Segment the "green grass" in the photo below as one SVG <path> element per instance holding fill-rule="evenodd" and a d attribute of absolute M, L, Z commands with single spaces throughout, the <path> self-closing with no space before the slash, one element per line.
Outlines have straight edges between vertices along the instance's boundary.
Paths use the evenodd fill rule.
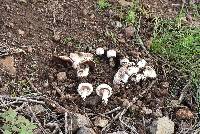
<path fill-rule="evenodd" d="M 132 4 L 133 3 L 129 10 L 127 12 L 125 18 L 125 22 L 127 22 L 129 24 L 134 24 L 136 22 L 137 16 L 137 12 L 140 8 L 140 5 L 138 0 L 132 0 Z"/>
<path fill-rule="evenodd" d="M 101 9 L 102 10 L 107 8 L 111 6 L 107 0 L 98 0 L 97 4 L 98 4 L 99 9 Z"/>
<path fill-rule="evenodd" d="M 185 25 L 181 20 L 185 13 L 181 13 L 176 19 L 166 20 L 161 19 L 157 18 L 155 20 L 155 25 L 152 44 L 151 47 L 151 52 L 154 53 L 159 54 L 170 61 L 172 65 L 176 66 L 183 74 L 184 75 L 188 75 L 192 84 L 193 88 L 197 93 L 197 98 L 200 103 L 200 94 L 198 94 L 200 89 L 200 27 L 193 27 Z"/>

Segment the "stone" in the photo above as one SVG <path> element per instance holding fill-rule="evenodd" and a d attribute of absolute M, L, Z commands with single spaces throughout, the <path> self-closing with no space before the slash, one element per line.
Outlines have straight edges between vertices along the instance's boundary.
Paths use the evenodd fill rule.
<path fill-rule="evenodd" d="M 19 35 L 23 36 L 25 33 L 23 30 L 19 29 L 18 31 Z"/>
<path fill-rule="evenodd" d="M 134 33 L 134 29 L 133 26 L 128 26 L 130 27 L 126 27 L 125 30 L 125 34 L 128 38 L 132 37 Z"/>
<path fill-rule="evenodd" d="M 35 106 L 31 106 L 32 110 L 36 115 L 41 113 L 45 112 L 45 108 L 41 105 L 33 105 Z"/>
<path fill-rule="evenodd" d="M 121 22 L 119 21 L 114 22 L 116 23 L 116 27 L 119 28 L 121 28 L 123 26 Z"/>
<path fill-rule="evenodd" d="M 109 134 L 129 134 L 127 132 L 123 131 L 116 131 L 118 132 L 108 133 Z"/>
<path fill-rule="evenodd" d="M 19 0 L 19 2 L 26 3 L 27 3 L 27 0 Z"/>
<path fill-rule="evenodd" d="M 53 40 L 56 41 L 60 41 L 60 34 L 59 36 L 60 33 L 59 32 L 55 32 L 53 36 Z"/>
<path fill-rule="evenodd" d="M 125 0 L 118 0 L 119 4 L 124 7 L 130 6 L 130 8 L 133 4 L 133 2 L 131 0 L 130 2 Z"/>
<path fill-rule="evenodd" d="M 94 125 L 99 127 L 103 127 L 102 128 L 106 126 L 107 125 L 109 121 L 107 119 L 99 117 L 97 117 L 94 122 Z"/>
<path fill-rule="evenodd" d="M 96 134 L 92 128 L 82 127 L 77 131 L 77 133 L 75 134 Z"/>
<path fill-rule="evenodd" d="M 158 119 L 158 120 L 153 122 L 153 124 L 150 128 L 150 132 L 153 134 L 173 134 L 174 132 L 174 126 L 175 126 L 174 122 L 169 119 L 170 118 L 163 116 L 165 117 L 159 118 Z"/>
<path fill-rule="evenodd" d="M 150 109 L 146 107 L 143 107 L 142 110 L 146 115 L 152 114 L 153 111 Z"/>
<path fill-rule="evenodd" d="M 66 76 L 66 72 L 59 72 L 57 75 L 58 82 L 59 81 L 64 81 L 67 77 Z"/>
<path fill-rule="evenodd" d="M 68 130 L 74 132 L 78 130 L 79 128 L 84 127 L 90 127 L 92 126 L 91 122 L 89 118 L 81 114 L 75 113 L 76 114 L 70 113 L 67 115 L 67 118 L 68 124 L 72 124 L 68 126 Z"/>
<path fill-rule="evenodd" d="M 6 56 L 8 57 L 2 58 L 0 60 L 0 65 L 2 68 L 4 70 L 10 74 L 12 75 L 16 75 L 16 68 L 14 67 L 15 65 L 14 57 L 10 56 Z"/>
<path fill-rule="evenodd" d="M 190 108 L 181 108 L 183 109 L 179 109 L 176 113 L 176 117 L 179 119 L 190 119 L 194 117 L 194 114 L 188 109 Z"/>

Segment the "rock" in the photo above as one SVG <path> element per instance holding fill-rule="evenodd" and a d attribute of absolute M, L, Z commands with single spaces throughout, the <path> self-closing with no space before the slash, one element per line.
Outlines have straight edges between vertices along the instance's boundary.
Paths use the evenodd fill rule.
<path fill-rule="evenodd" d="M 53 40 L 58 42 L 59 40 L 60 42 L 60 34 L 59 36 L 60 33 L 59 32 L 55 32 L 53 38 Z"/>
<path fill-rule="evenodd" d="M 59 81 L 64 81 L 66 78 L 66 72 L 59 72 L 57 75 L 58 82 Z"/>
<path fill-rule="evenodd" d="M 96 134 L 93 129 L 85 127 L 81 127 L 77 132 L 76 134 Z"/>
<path fill-rule="evenodd" d="M 74 132 L 78 130 L 79 128 L 84 127 L 90 127 L 92 126 L 91 122 L 89 118 L 83 115 L 77 113 L 73 114 L 74 113 L 69 113 L 67 117 L 68 124 L 73 124 L 68 126 L 68 130 Z"/>
<path fill-rule="evenodd" d="M 118 1 L 120 5 L 125 7 L 130 6 L 134 5 L 133 4 L 133 2 L 131 1 L 129 2 L 125 0 L 118 0 Z"/>
<path fill-rule="evenodd" d="M 153 111 L 151 109 L 144 107 L 143 106 L 142 111 L 147 115 L 148 115 L 152 113 Z"/>
<path fill-rule="evenodd" d="M 28 46 L 27 49 L 28 52 L 31 53 L 33 52 L 33 48 L 30 46 Z"/>
<path fill-rule="evenodd" d="M 127 132 L 123 131 L 116 131 L 118 132 L 108 133 L 109 134 L 129 134 Z"/>
<path fill-rule="evenodd" d="M 119 28 L 121 28 L 123 26 L 121 22 L 119 21 L 114 22 L 116 23 L 116 27 Z"/>
<path fill-rule="evenodd" d="M 19 35 L 23 36 L 25 33 L 23 30 L 19 29 L 18 31 Z"/>
<path fill-rule="evenodd" d="M 126 27 L 125 30 L 125 34 L 128 38 L 132 37 L 134 33 L 134 29 L 133 26 L 128 26 L 130 27 Z"/>
<path fill-rule="evenodd" d="M 10 74 L 13 75 L 17 74 L 16 73 L 16 68 L 14 66 L 15 62 L 14 61 L 14 57 L 10 56 L 7 56 L 7 57 L 0 59 L 0 65 L 3 69 L 4 70 Z"/>
<path fill-rule="evenodd" d="M 173 134 L 174 132 L 174 125 L 175 125 L 173 121 L 172 121 L 167 117 L 161 117 L 163 118 L 158 118 L 158 120 L 153 122 L 153 126 L 150 128 L 150 132 L 153 134 Z"/>
<path fill-rule="evenodd" d="M 194 114 L 187 108 L 181 108 L 183 109 L 179 109 L 176 113 L 177 118 L 182 119 L 190 119 L 194 117 Z"/>
<path fill-rule="evenodd" d="M 154 115 L 154 116 L 158 117 L 162 117 L 163 115 L 161 110 L 159 109 L 155 109 L 157 110 L 153 113 Z"/>
<path fill-rule="evenodd" d="M 45 112 L 45 108 L 41 105 L 33 105 L 35 106 L 31 106 L 32 110 L 36 115 L 41 113 Z"/>
<path fill-rule="evenodd" d="M 27 3 L 27 0 L 19 0 L 19 2 L 26 3 Z"/>
<path fill-rule="evenodd" d="M 94 122 L 94 125 L 99 127 L 103 127 L 102 128 L 106 126 L 107 125 L 109 121 L 107 119 L 99 117 L 97 117 Z"/>

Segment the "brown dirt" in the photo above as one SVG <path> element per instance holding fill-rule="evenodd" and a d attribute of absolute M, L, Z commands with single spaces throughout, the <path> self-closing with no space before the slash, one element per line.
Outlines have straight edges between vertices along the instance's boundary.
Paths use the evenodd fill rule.
<path fill-rule="evenodd" d="M 16 75 L 12 76 L 6 72 L 10 67 L 4 66 L 0 71 L 0 93 L 15 96 L 23 96 L 35 92 L 34 89 L 37 89 L 42 95 L 54 100 L 67 109 L 76 113 L 89 114 L 93 113 L 93 116 L 88 116 L 92 119 L 97 113 L 104 113 L 122 105 L 123 101 L 126 99 L 130 102 L 134 103 L 136 110 L 131 110 L 126 113 L 127 121 L 134 123 L 139 133 L 149 133 L 149 128 L 153 120 L 158 118 L 155 115 L 157 109 L 160 109 L 163 115 L 169 116 L 176 124 L 176 132 L 178 133 L 181 129 L 180 124 L 181 120 L 177 120 L 174 113 L 180 108 L 167 107 L 172 99 L 178 99 L 181 91 L 175 91 L 177 92 L 173 97 L 171 88 L 162 85 L 170 82 L 171 77 L 166 75 L 163 69 L 164 63 L 160 61 L 154 56 L 148 55 L 132 38 L 127 38 L 124 32 L 126 25 L 122 21 L 123 27 L 118 29 L 113 23 L 121 20 L 113 14 L 112 9 L 101 11 L 97 8 L 96 1 L 90 0 L 79 1 L 73 0 L 61 0 L 57 1 L 49 0 L 27 0 L 27 3 L 20 2 L 17 0 L 8 0 L 6 1 L 0 1 L 0 44 L 10 49 L 21 49 L 25 52 L 11 54 L 14 58 L 16 71 Z M 104 58 L 95 57 L 97 64 L 95 71 L 91 73 L 87 79 L 83 80 L 78 79 L 75 72 L 71 67 L 67 67 L 63 65 L 57 64 L 51 59 L 55 55 L 67 55 L 71 52 L 80 51 L 94 53 L 96 47 L 104 47 L 108 49 L 116 49 L 120 56 L 128 56 L 132 60 L 144 58 L 151 65 L 155 68 L 158 73 L 158 77 L 152 86 L 152 79 L 138 84 L 130 81 L 126 86 L 115 88 L 112 83 L 114 74 L 117 72 L 118 66 L 111 68 L 108 63 L 108 59 Z M 81 81 L 86 81 L 92 83 L 95 88 L 100 83 L 107 83 L 113 87 L 113 94 L 106 106 L 102 104 L 100 98 L 96 97 L 95 93 L 88 97 L 85 102 L 81 99 L 76 90 L 78 85 Z M 143 1 L 142 3 L 148 12 L 155 15 L 159 14 L 168 18 L 176 16 L 177 12 L 171 5 L 173 1 L 163 4 L 162 1 L 155 0 L 153 1 Z M 151 15 L 149 16 L 142 16 L 142 20 L 141 29 L 139 33 L 142 37 L 146 46 L 151 37 L 153 25 L 153 19 Z M 46 121 L 60 120 L 61 129 L 64 130 L 63 119 L 63 114 L 57 113 L 54 108 L 47 105 L 46 108 L 50 110 L 48 118 L 38 116 L 41 122 Z M 116 130 L 115 127 L 120 130 L 125 130 L 120 126 L 118 120 L 110 126 L 109 132 Z M 136 97 L 147 88 L 151 88 L 146 94 L 135 103 L 132 98 Z M 67 78 L 63 81 L 57 81 L 57 74 L 60 72 L 66 72 Z M 195 106 L 188 104 L 192 99 L 192 95 L 188 95 L 191 99 L 185 100 L 186 103 L 192 111 L 196 112 Z M 153 114 L 147 115 L 142 112 L 142 107 L 146 107 L 152 110 Z M 55 91 L 56 86 L 65 94 L 70 98 L 61 98 L 60 94 Z M 105 35 L 106 31 L 114 33 L 116 37 L 116 42 L 112 37 Z M 98 134 L 102 128 L 94 128 Z M 190 119 L 185 122 L 192 122 L 196 119 Z M 73 40 L 66 42 L 68 37 Z M 13 61 L 8 61 L 10 65 Z M 5 86 L 8 88 L 5 92 Z"/>

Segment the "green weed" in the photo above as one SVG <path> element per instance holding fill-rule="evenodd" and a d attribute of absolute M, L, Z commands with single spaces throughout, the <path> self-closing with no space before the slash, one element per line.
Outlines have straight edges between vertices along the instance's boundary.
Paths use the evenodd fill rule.
<path fill-rule="evenodd" d="M 0 116 L 3 120 L 3 126 L 1 127 L 3 134 L 16 134 L 14 133 L 19 134 L 33 134 L 33 130 L 38 127 L 23 116 L 19 115 L 17 115 L 17 112 L 10 108 L 7 112 L 6 110 L 5 112 L 0 114 Z"/>
<path fill-rule="evenodd" d="M 182 14 L 176 19 L 166 20 L 158 19 L 160 18 L 155 18 L 155 24 L 153 36 L 154 36 L 153 39 L 151 47 L 151 52 L 158 54 L 159 54 L 167 59 L 181 71 L 184 75 L 188 75 L 192 84 L 193 88 L 196 89 L 197 93 L 199 93 L 200 87 L 200 28 L 198 27 L 193 27 L 185 25 L 180 20 L 183 14 Z M 199 98 L 199 103 L 200 101 L 200 96 L 198 96 L 197 99 Z"/>
<path fill-rule="evenodd" d="M 127 12 L 127 15 L 125 17 L 125 21 L 130 24 L 131 22 L 131 24 L 135 23 L 137 15 L 137 10 L 139 10 L 139 1 L 137 0 L 133 0 L 132 3 L 133 3 L 131 7 Z"/>
<path fill-rule="evenodd" d="M 98 4 L 99 9 L 101 9 L 102 10 L 107 8 L 111 6 L 107 0 L 99 0 L 97 4 Z"/>

